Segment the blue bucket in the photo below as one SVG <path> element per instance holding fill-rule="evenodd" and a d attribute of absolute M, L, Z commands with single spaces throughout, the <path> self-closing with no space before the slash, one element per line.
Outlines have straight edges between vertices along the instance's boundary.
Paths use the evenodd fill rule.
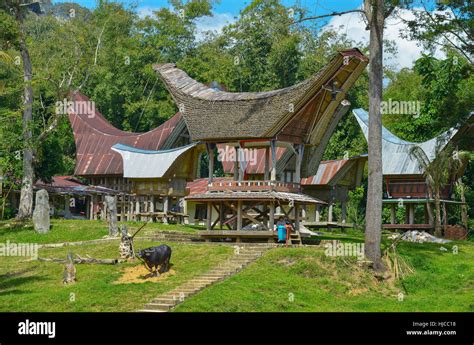
<path fill-rule="evenodd" d="M 278 241 L 286 241 L 286 227 L 283 225 L 278 225 L 277 229 L 278 231 Z"/>

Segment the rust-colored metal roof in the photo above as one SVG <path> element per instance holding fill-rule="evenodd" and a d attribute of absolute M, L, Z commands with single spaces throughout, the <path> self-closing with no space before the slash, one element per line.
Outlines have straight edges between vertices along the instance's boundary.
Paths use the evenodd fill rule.
<path fill-rule="evenodd" d="M 333 179 L 343 166 L 349 162 L 349 160 L 343 160 L 336 160 L 322 161 L 319 166 L 316 174 L 312 176 L 302 179 L 301 182 L 302 185 L 324 185 L 329 183 Z"/>
<path fill-rule="evenodd" d="M 204 194 L 207 190 L 208 182 L 208 178 L 200 178 L 193 181 L 189 182 L 188 181 L 186 188 L 190 190 L 188 196 L 190 196 L 200 194 Z M 213 178 L 213 182 L 219 182 L 232 181 L 232 178 L 224 177 L 219 177 L 217 178 Z"/>
<path fill-rule="evenodd" d="M 71 176 L 54 176 L 51 182 L 49 183 L 39 180 L 33 185 L 35 190 L 45 189 L 48 193 L 52 194 L 75 195 L 82 195 L 105 194 L 117 194 L 118 192 L 114 190 L 107 188 L 99 186 L 88 185 L 83 183 L 79 180 Z"/>
<path fill-rule="evenodd" d="M 137 148 L 149 150 L 157 150 L 161 149 L 163 145 L 182 119 L 181 113 L 177 113 L 167 121 L 158 127 L 146 133 L 138 133 L 126 132 L 118 129 L 111 125 L 97 109 L 93 109 L 87 113 L 80 112 L 77 106 L 73 109 L 68 109 L 68 114 L 74 135 L 76 147 L 76 160 L 75 175 L 82 176 L 107 175 L 123 175 L 123 165 L 121 155 L 111 150 L 112 146 L 119 143 Z M 82 104 L 92 104 L 88 97 L 80 93 L 76 93 L 72 97 L 73 104 L 80 104 L 77 102 L 86 102 Z"/>

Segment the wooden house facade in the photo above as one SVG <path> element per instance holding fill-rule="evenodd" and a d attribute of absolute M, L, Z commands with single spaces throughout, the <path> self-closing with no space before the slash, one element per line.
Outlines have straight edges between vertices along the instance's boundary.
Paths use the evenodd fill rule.
<path fill-rule="evenodd" d="M 338 116 L 347 111 L 348 103 L 345 99 L 346 93 L 367 65 L 368 59 L 356 48 L 336 54 L 320 72 L 298 84 L 284 89 L 266 92 L 234 93 L 216 90 L 194 80 L 173 64 L 158 65 L 154 67 L 178 106 L 187 126 L 191 140 L 205 144 L 209 159 L 209 175 L 205 191 L 185 197 L 188 202 L 198 202 L 206 205 L 206 224 L 208 232 L 201 235 L 212 237 L 236 237 L 243 229 L 259 231 L 258 237 L 265 232 L 273 238 L 276 208 L 292 221 L 298 234 L 301 217 L 301 210 L 307 205 L 323 204 L 323 202 L 302 192 L 301 177 L 315 175 L 319 163 L 316 151 L 323 151 L 328 139 L 327 132 L 334 127 Z M 214 170 L 215 151 L 218 146 L 235 147 L 238 159 L 222 158 L 233 162 L 233 179 L 224 181 L 214 180 L 213 174 Z M 263 150 L 263 178 L 258 180 L 249 179 L 247 171 L 248 161 L 245 154 L 258 149 Z M 277 179 L 277 164 L 285 150 L 294 154 L 294 172 L 284 181 Z M 218 215 L 216 220 L 213 213 Z"/>

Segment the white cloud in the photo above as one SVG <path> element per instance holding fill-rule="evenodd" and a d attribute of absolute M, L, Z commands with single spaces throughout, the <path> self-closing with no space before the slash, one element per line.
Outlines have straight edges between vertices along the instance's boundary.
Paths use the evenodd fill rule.
<path fill-rule="evenodd" d="M 220 33 L 222 31 L 223 27 L 232 23 L 236 20 L 232 14 L 228 13 L 213 13 L 213 16 L 207 16 L 196 19 L 197 35 L 197 39 L 201 39 L 206 32 L 211 31 L 216 33 Z"/>
<path fill-rule="evenodd" d="M 195 22 L 197 31 L 196 36 L 198 40 L 201 40 L 204 36 L 205 33 L 210 31 L 216 33 L 220 33 L 224 26 L 234 22 L 236 20 L 231 13 L 213 13 L 213 16 L 206 16 L 198 18 Z M 145 6 L 137 9 L 137 13 L 140 18 L 144 18 L 148 16 L 153 16 L 153 11 L 158 11 L 161 7 L 149 7 Z M 173 10 L 171 6 L 169 10 Z"/>
<path fill-rule="evenodd" d="M 400 37 L 400 33 L 408 29 L 401 19 L 409 20 L 414 18 L 413 14 L 410 10 L 400 9 L 396 16 L 392 16 L 387 19 L 384 34 L 384 39 L 389 40 L 394 42 L 397 49 L 397 55 L 387 54 L 385 56 L 388 63 L 399 69 L 406 67 L 412 67 L 415 60 L 419 58 L 424 51 L 419 42 Z M 327 28 L 332 27 L 340 31 L 340 26 L 349 38 L 357 42 L 362 42 L 367 43 L 369 39 L 369 31 L 365 29 L 366 25 L 362 18 L 359 14 L 352 13 L 341 16 L 333 17 L 326 26 Z M 435 57 L 442 57 L 445 55 L 440 51 L 435 51 Z"/>
<path fill-rule="evenodd" d="M 144 18 L 148 16 L 153 16 L 153 12 L 159 10 L 159 8 L 155 7 L 141 7 L 137 9 L 137 13 L 140 18 Z"/>

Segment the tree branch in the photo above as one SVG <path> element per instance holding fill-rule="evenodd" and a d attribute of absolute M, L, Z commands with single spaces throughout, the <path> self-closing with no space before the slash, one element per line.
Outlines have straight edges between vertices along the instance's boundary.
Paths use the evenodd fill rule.
<path fill-rule="evenodd" d="M 365 11 L 364 11 L 360 9 L 354 9 L 356 10 L 351 10 L 340 12 L 333 12 L 328 14 L 316 16 L 309 17 L 303 18 L 293 22 L 292 24 L 295 24 L 300 23 L 306 21 L 312 20 L 325 18 L 335 16 L 339 16 L 351 13 L 361 13 L 365 15 L 366 15 Z"/>

